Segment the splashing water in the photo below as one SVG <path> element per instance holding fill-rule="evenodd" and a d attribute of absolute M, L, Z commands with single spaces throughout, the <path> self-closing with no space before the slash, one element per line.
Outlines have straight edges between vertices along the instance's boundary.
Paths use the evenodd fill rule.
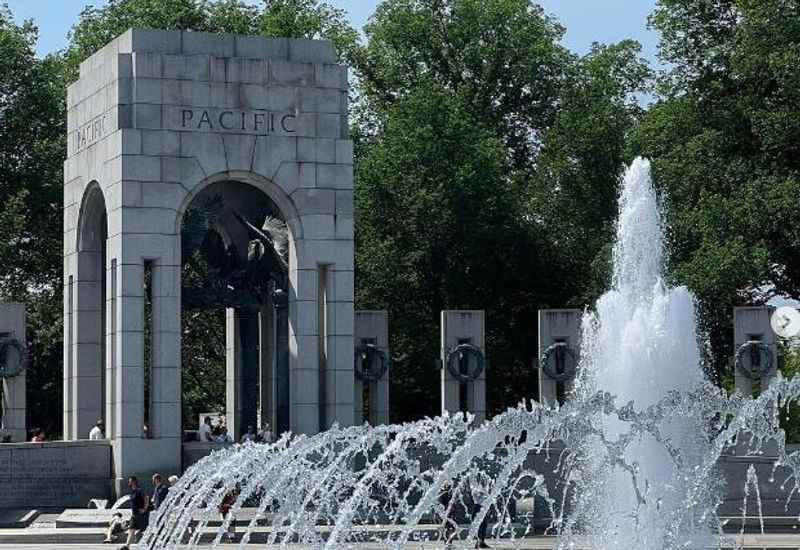
<path fill-rule="evenodd" d="M 778 408 L 800 398 L 800 380 L 778 379 L 757 398 L 729 396 L 703 379 L 696 342 L 693 298 L 685 288 L 668 288 L 662 279 L 663 233 L 647 160 L 637 159 L 626 172 L 621 193 L 612 289 L 599 299 L 595 312 L 584 317 L 581 363 L 573 397 L 563 406 L 552 410 L 534 403 L 522 404 L 477 427 L 458 414 L 401 425 L 338 427 L 312 437 L 285 435 L 274 444 L 246 444 L 213 453 L 189 469 L 170 493 L 142 539 L 141 547 L 162 549 L 209 540 L 219 545 L 232 519 L 254 510 L 241 542 L 338 548 L 369 541 L 387 548 L 402 548 L 410 541 L 437 541 L 441 548 L 450 540 L 475 539 L 482 521 L 487 520 L 489 537 L 508 539 L 513 547 L 525 547 L 525 539 L 535 533 L 553 534 L 555 548 L 670 550 L 719 547 L 723 524 L 716 515 L 725 490 L 718 467 L 719 458 L 735 448 L 739 454 L 758 456 L 768 441 L 777 460 L 771 475 L 780 469 L 787 500 L 800 489 L 800 453 L 787 454 L 783 432 L 778 428 Z M 754 467 L 743 478 L 745 500 L 759 495 L 759 482 Z M 234 498 L 231 512 L 216 530 L 207 527 L 219 517 L 218 506 L 227 498 Z"/>

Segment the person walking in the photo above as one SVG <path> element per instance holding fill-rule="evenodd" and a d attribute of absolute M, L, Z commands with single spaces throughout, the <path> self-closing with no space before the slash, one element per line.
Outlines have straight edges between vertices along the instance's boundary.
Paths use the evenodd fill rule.
<path fill-rule="evenodd" d="M 98 419 L 94 427 L 90 430 L 89 435 L 89 440 L 100 440 L 105 439 L 104 428 L 104 422 L 102 419 Z"/>
<path fill-rule="evenodd" d="M 132 504 L 131 517 L 126 544 L 122 546 L 119 550 L 130 550 L 130 545 L 135 542 L 137 536 L 147 528 L 148 520 L 148 509 L 147 498 L 143 490 L 140 488 L 138 479 L 134 476 L 128 478 L 128 485 L 131 491 L 130 498 Z"/>
<path fill-rule="evenodd" d="M 444 508 L 442 531 L 442 539 L 445 543 L 445 549 L 450 550 L 452 547 L 452 542 L 457 534 L 457 521 L 455 512 L 455 508 L 453 500 L 453 480 L 448 480 L 443 485 L 439 497 L 439 502 Z"/>
<path fill-rule="evenodd" d="M 223 524 L 229 515 L 232 507 L 236 500 L 236 491 L 234 490 L 226 493 L 223 499 L 219 505 L 218 510 L 222 518 Z M 235 541 L 235 519 L 231 517 L 227 530 L 227 537 L 230 542 Z"/>
<path fill-rule="evenodd" d="M 484 507 L 488 505 L 488 489 L 485 484 L 481 472 L 475 472 L 469 476 L 470 493 L 472 501 L 472 516 L 473 520 L 477 517 Z M 478 539 L 476 543 L 475 548 L 485 549 L 490 548 L 485 541 L 489 515 L 487 511 L 477 530 Z"/>

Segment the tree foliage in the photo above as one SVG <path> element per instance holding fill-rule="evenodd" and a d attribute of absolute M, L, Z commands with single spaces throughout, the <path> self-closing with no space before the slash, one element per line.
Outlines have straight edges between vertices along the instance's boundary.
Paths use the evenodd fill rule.
<path fill-rule="evenodd" d="M 640 112 L 631 94 L 643 87 L 648 73 L 633 42 L 595 47 L 587 56 L 577 57 L 559 44 L 564 28 L 528 0 L 389 0 L 381 4 L 365 30 L 367 42 L 356 58 L 359 91 L 354 132 L 357 145 L 356 199 L 357 299 L 359 307 L 389 308 L 393 350 L 398 354 L 393 373 L 393 412 L 402 420 L 439 412 L 438 373 L 433 369 L 438 355 L 439 310 L 446 309 L 484 309 L 486 314 L 490 402 L 494 412 L 537 393 L 531 364 L 536 355 L 536 311 L 542 307 L 582 306 L 605 286 L 608 248 L 615 212 L 617 179 L 624 161 L 627 134 Z"/>
<path fill-rule="evenodd" d="M 0 241 L 0 301 L 24 302 L 27 309 L 28 343 L 34 362 L 28 372 L 27 384 L 36 392 L 30 392 L 28 406 L 30 421 L 51 433 L 61 431 L 61 368 L 63 354 L 61 344 L 61 275 L 62 223 L 61 188 L 63 151 L 65 147 L 66 122 L 63 98 L 65 81 L 58 56 L 36 58 L 34 50 L 38 31 L 31 22 L 16 25 L 7 7 L 0 7 L 0 227 L 4 236 Z"/>
<path fill-rule="evenodd" d="M 800 299 L 800 212 L 796 206 L 800 191 L 798 144 L 800 140 L 800 68 L 797 64 L 800 11 L 797 2 L 730 0 L 661 0 L 651 20 L 662 36 L 661 55 L 673 67 L 660 84 L 661 99 L 649 111 L 632 139 L 632 148 L 652 159 L 656 181 L 665 192 L 672 248 L 671 261 L 673 276 L 693 289 L 701 299 L 702 320 L 712 346 L 710 358 L 716 371 L 725 370 L 730 351 L 730 313 L 732 305 L 760 303 L 777 294 Z"/>

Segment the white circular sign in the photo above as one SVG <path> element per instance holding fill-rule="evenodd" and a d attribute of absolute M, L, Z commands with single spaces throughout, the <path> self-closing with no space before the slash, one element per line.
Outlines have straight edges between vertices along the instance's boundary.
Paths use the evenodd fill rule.
<path fill-rule="evenodd" d="M 771 325 L 774 332 L 779 336 L 786 338 L 791 338 L 800 335 L 800 311 L 792 307 L 782 306 L 775 310 L 771 318 Z"/>

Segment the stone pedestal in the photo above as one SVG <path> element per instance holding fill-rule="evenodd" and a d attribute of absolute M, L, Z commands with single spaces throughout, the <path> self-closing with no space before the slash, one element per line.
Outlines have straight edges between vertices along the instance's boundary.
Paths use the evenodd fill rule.
<path fill-rule="evenodd" d="M 441 381 L 442 401 L 442 411 L 452 413 L 461 411 L 473 413 L 476 423 L 482 423 L 486 418 L 486 368 L 481 369 L 477 377 L 467 381 L 458 379 L 448 367 L 454 348 L 460 344 L 471 344 L 479 349 L 483 356 L 485 368 L 486 353 L 484 312 L 480 310 L 451 310 L 441 312 L 441 347 L 442 377 Z M 456 366 L 463 375 L 474 371 L 477 359 L 465 354 Z"/>
<path fill-rule="evenodd" d="M 2 402 L 0 402 L 0 429 L 11 437 L 11 442 L 22 442 L 26 441 L 27 432 L 26 427 L 26 374 L 24 370 L 15 376 L 2 379 Z M 17 340 L 23 348 L 26 344 L 26 334 L 25 305 L 16 303 L 0 304 L 0 339 L 7 338 Z"/>
<path fill-rule="evenodd" d="M 581 325 L 582 311 L 578 309 L 550 309 L 538 311 L 538 364 L 539 402 L 550 405 L 558 403 L 563 403 L 572 390 L 574 381 L 574 374 L 579 358 L 581 339 Z M 548 356 L 549 365 L 546 369 L 543 363 L 545 352 L 549 349 Z M 548 375 L 549 370 L 555 376 Z"/>
<path fill-rule="evenodd" d="M 767 306 L 759 306 L 755 307 L 734 307 L 734 365 L 735 389 L 746 395 L 752 395 L 754 388 L 754 380 L 737 366 L 735 356 L 748 342 L 758 343 L 759 348 L 763 345 L 763 352 L 758 350 L 754 345 L 752 350 L 746 349 L 741 352 L 742 360 L 749 362 L 753 360 L 762 362 L 766 360 L 765 352 L 771 355 L 771 367 L 762 369 L 758 380 L 762 389 L 767 388 L 777 372 L 777 349 L 775 335 L 771 327 L 770 321 L 773 309 Z"/>
<path fill-rule="evenodd" d="M 133 29 L 116 38 L 80 65 L 80 78 L 67 89 L 68 152 L 64 167 L 64 353 L 65 439 L 83 439 L 99 416 L 104 416 L 113 451 L 114 474 L 120 487 L 129 474 L 178 472 L 181 464 L 181 312 L 182 221 L 200 194 L 220 196 L 259 225 L 265 212 L 285 221 L 289 231 L 287 304 L 281 312 L 286 329 L 279 334 L 275 372 L 279 392 L 274 401 L 281 423 L 296 433 L 314 434 L 335 421 L 347 426 L 353 422 L 353 193 L 352 143 L 347 136 L 348 77 L 330 42 L 191 32 Z M 264 324 L 250 317 L 238 330 L 241 370 L 230 372 L 232 425 L 240 433 L 242 423 L 257 421 L 260 380 L 265 380 L 263 353 L 255 353 L 263 340 Z M 230 215 L 223 222 L 226 242 L 246 254 L 249 236 Z M 143 424 L 149 421 L 150 438 L 144 438 Z"/>
<path fill-rule="evenodd" d="M 355 422 L 360 423 L 366 421 L 373 425 L 386 424 L 390 423 L 389 412 L 389 401 L 390 373 L 387 369 L 379 379 L 363 380 L 355 376 Z M 383 353 L 388 365 L 390 354 L 388 331 L 388 312 L 383 310 L 374 311 L 355 311 L 355 346 L 360 347 L 374 345 L 379 351 Z M 374 370 L 378 366 L 374 365 L 364 365 Z M 374 361 L 380 361 L 380 357 L 375 357 Z"/>

